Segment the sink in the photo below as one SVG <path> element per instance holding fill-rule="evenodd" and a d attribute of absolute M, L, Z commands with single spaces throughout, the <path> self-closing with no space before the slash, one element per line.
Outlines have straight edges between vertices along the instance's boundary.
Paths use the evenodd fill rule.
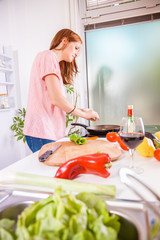
<path fill-rule="evenodd" d="M 146 217 L 145 210 L 143 204 L 139 202 L 134 202 L 119 200 L 120 201 L 114 200 L 106 200 L 107 207 L 110 213 L 113 213 L 119 216 L 121 225 L 121 227 L 118 238 L 120 240 L 147 240 L 147 236 Z M 47 194 L 42 194 L 32 193 L 20 191 L 13 191 L 13 192 L 9 194 L 4 191 L 3 197 L 1 192 L 0 201 L 0 219 L 5 218 L 14 219 L 12 220 L 17 220 L 17 216 L 27 207 L 34 202 L 39 200 L 48 196 Z"/>
<path fill-rule="evenodd" d="M 120 240 L 137 240 L 141 239 L 139 231 L 133 222 L 125 215 L 118 212 L 115 212 L 115 214 L 119 215 L 121 226 L 121 227 L 118 238 Z M 7 206 L 0 210 L 0 219 L 5 218 L 9 218 L 9 219 L 17 221 L 17 218 L 20 213 L 27 207 L 35 201 L 23 201 L 16 204 L 14 204 Z"/>

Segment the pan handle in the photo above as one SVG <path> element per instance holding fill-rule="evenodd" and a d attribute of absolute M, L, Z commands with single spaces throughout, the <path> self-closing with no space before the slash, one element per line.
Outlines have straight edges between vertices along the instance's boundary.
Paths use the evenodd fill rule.
<path fill-rule="evenodd" d="M 71 123 L 71 125 L 76 126 L 80 126 L 86 129 L 88 126 L 84 124 L 78 123 Z"/>

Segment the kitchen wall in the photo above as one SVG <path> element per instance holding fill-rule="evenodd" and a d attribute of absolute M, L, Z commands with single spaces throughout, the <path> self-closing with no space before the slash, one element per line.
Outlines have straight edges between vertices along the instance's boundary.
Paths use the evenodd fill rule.
<path fill-rule="evenodd" d="M 73 0 L 4 0 L 0 0 L 0 49 L 3 45 L 8 46 L 12 46 L 16 60 L 16 69 L 17 103 L 17 107 L 26 107 L 28 94 L 29 80 L 31 66 L 35 56 L 40 50 L 48 49 L 51 41 L 57 31 L 63 28 L 70 28 L 83 35 L 83 29 L 79 21 L 77 1 Z M 0 169 L 14 162 L 31 153 L 26 145 L 18 143 L 13 136 L 13 135 L 9 128 L 12 122 L 12 116 L 14 113 L 9 116 L 3 112 L 3 117 L 0 111 L 1 118 L 0 130 L 1 133 L 0 138 Z M 82 81 L 78 80 L 77 83 L 77 88 L 81 91 L 85 75 L 81 73 Z M 84 49 L 82 52 L 79 62 L 80 68 L 83 72 L 84 57 L 83 55 Z M 81 93 L 79 99 L 81 107 L 85 106 L 86 102 Z"/>

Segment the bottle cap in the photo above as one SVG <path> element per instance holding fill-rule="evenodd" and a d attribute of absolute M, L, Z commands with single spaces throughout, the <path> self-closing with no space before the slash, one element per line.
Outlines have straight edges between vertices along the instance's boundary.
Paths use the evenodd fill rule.
<path fill-rule="evenodd" d="M 133 105 L 128 105 L 128 109 L 133 109 Z"/>

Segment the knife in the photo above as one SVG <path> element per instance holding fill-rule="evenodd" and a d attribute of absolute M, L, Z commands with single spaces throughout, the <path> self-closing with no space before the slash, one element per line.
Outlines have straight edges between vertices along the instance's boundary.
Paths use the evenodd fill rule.
<path fill-rule="evenodd" d="M 61 147 L 62 144 L 60 143 L 56 145 L 53 149 L 49 150 L 48 150 L 43 154 L 39 157 L 39 161 L 42 162 L 46 161 L 48 157 L 52 154 L 60 147 Z"/>

